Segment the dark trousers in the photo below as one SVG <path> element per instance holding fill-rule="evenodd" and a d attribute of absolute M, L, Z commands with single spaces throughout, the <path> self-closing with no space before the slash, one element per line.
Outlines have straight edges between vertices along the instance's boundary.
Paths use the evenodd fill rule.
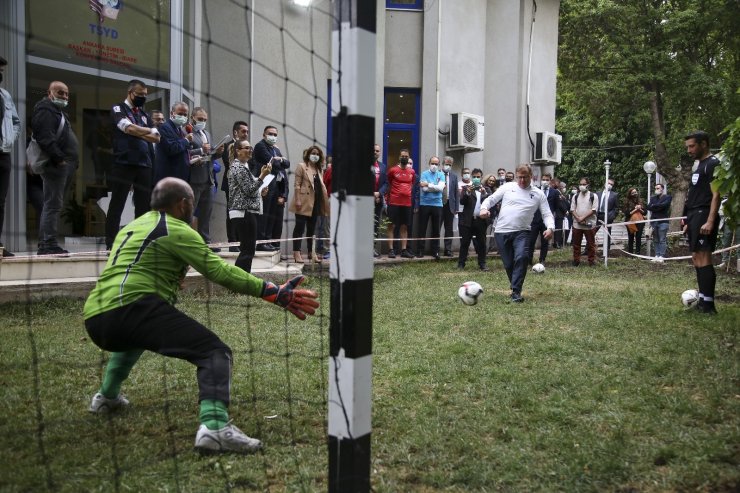
<path fill-rule="evenodd" d="M 244 218 L 235 218 L 231 220 L 232 225 L 236 236 L 239 242 L 239 254 L 235 262 L 236 266 L 250 273 L 252 264 L 255 253 L 257 234 L 257 219 L 255 214 L 246 212 Z"/>
<path fill-rule="evenodd" d="M 554 245 L 555 248 L 562 248 L 564 244 L 564 234 L 563 229 L 564 219 L 563 217 L 559 218 L 555 217 Z"/>
<path fill-rule="evenodd" d="M 154 295 L 149 295 L 137 301 L 103 313 L 86 320 L 85 325 L 91 340 L 98 346 L 106 351 L 119 352 L 138 350 L 147 350 L 166 356 L 185 360 L 197 366 L 197 377 L 199 388 L 199 400 L 210 399 L 224 401 L 227 405 L 230 400 L 230 379 L 232 359 L 231 349 L 206 327 L 184 314 L 162 299 Z"/>
<path fill-rule="evenodd" d="M 293 232 L 293 239 L 293 251 L 295 252 L 301 250 L 301 237 L 303 237 L 305 231 L 307 237 L 306 241 L 308 254 L 312 254 L 312 246 L 313 242 L 312 238 L 314 234 L 317 216 L 308 216 L 297 214 L 295 214 L 295 224 Z"/>
<path fill-rule="evenodd" d="M 494 233 L 499 253 L 501 257 L 511 285 L 512 293 L 521 294 L 528 267 L 529 251 L 528 253 L 529 241 L 529 230 L 524 230 L 508 233 Z"/>
<path fill-rule="evenodd" d="M 271 192 L 263 200 L 263 213 L 261 217 L 261 223 L 259 231 L 258 239 L 263 240 L 281 239 L 282 234 L 283 221 L 285 204 L 278 203 L 278 197 L 277 193 Z"/>
<path fill-rule="evenodd" d="M 136 218 L 150 211 L 152 172 L 149 167 L 139 166 L 113 165 L 107 182 L 111 195 L 105 224 L 106 242 L 106 247 L 109 251 L 120 228 L 121 216 L 131 187 L 133 187 L 133 200 Z"/>
<path fill-rule="evenodd" d="M 442 217 L 442 208 L 434 206 L 420 206 L 419 213 L 419 223 L 417 232 L 418 238 L 422 238 L 426 237 L 427 229 L 429 223 L 431 220 L 431 253 L 434 255 L 439 253 L 439 247 L 440 225 Z M 425 240 L 417 240 L 416 245 L 416 250 L 417 254 L 421 254 L 424 250 Z"/>
<path fill-rule="evenodd" d="M 225 192 L 226 204 L 227 205 L 226 210 L 225 220 L 226 220 L 225 224 L 226 228 L 227 240 L 230 244 L 238 241 L 236 234 L 233 228 L 232 220 L 229 216 L 228 212 L 229 198 L 228 188 Z"/>
<path fill-rule="evenodd" d="M 543 233 L 547 229 L 543 222 L 542 224 L 533 225 L 530 231 L 529 248 L 529 263 L 532 264 L 537 239 L 540 238 L 540 246 L 539 263 L 544 263 L 546 259 L 549 249 L 549 240 L 544 239 Z"/>
<path fill-rule="evenodd" d="M 453 223 L 455 215 L 450 211 L 449 204 L 444 204 L 442 210 L 443 208 L 442 217 L 442 225 L 444 229 L 444 248 L 445 252 L 451 251 L 452 249 Z"/>
<path fill-rule="evenodd" d="M 0 153 L 0 237 L 2 234 L 5 215 L 5 205 L 9 188 L 12 163 L 11 162 L 11 153 Z"/>
<path fill-rule="evenodd" d="M 628 247 L 627 251 L 630 253 L 640 254 L 641 250 L 642 239 L 645 222 L 644 223 L 636 224 L 637 228 L 637 232 L 633 233 L 628 230 Z"/>
<path fill-rule="evenodd" d="M 477 255 L 478 265 L 482 268 L 486 266 L 486 257 L 487 253 L 486 242 L 486 238 L 487 220 L 479 218 L 473 218 L 470 227 L 459 223 L 461 238 L 459 255 L 458 260 L 458 266 L 464 267 L 467 260 L 469 248 L 472 239 L 475 251 Z"/>

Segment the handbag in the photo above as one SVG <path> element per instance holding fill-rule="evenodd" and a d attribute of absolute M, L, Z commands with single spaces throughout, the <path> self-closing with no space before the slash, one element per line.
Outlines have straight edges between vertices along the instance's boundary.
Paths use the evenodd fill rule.
<path fill-rule="evenodd" d="M 643 215 L 639 212 L 635 212 L 630 216 L 629 220 L 632 221 L 642 221 L 645 219 Z M 627 227 L 628 231 L 634 234 L 638 231 L 638 227 L 637 224 L 631 223 L 632 224 L 627 224 Z"/>
<path fill-rule="evenodd" d="M 27 162 L 31 170 L 35 174 L 41 174 L 50 160 L 49 154 L 42 150 L 37 141 L 32 137 L 28 145 L 26 151 L 26 156 Z M 62 115 L 59 126 L 56 133 L 55 138 L 59 139 L 63 130 L 65 120 L 64 115 Z"/>

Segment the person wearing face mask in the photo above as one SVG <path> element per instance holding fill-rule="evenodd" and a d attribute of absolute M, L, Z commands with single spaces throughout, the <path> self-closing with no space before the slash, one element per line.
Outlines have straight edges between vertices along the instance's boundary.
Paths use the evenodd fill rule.
<path fill-rule="evenodd" d="M 383 208 L 384 210 L 384 197 L 387 192 L 387 165 L 381 161 L 381 145 L 375 144 L 373 148 L 373 163 L 371 166 L 371 171 L 374 178 L 374 238 L 377 239 Z M 379 246 L 374 242 L 374 257 L 379 257 Z"/>
<path fill-rule="evenodd" d="M 572 196 L 570 209 L 573 223 L 572 228 L 573 265 L 577 267 L 580 263 L 582 240 L 585 235 L 586 240 L 586 250 L 589 265 L 594 265 L 596 252 L 595 235 L 596 216 L 598 208 L 598 201 L 596 195 L 589 191 L 589 179 L 583 176 L 579 182 L 578 191 Z"/>
<path fill-rule="evenodd" d="M 486 262 L 487 249 L 486 244 L 486 230 L 488 223 L 486 219 L 480 217 L 480 208 L 482 203 L 491 193 L 491 189 L 481 183 L 482 170 L 475 168 L 472 172 L 471 184 L 464 187 L 460 201 L 463 205 L 463 210 L 459 217 L 459 226 L 461 237 L 457 268 L 464 271 L 468 255 L 469 247 L 472 240 L 477 257 L 479 269 L 485 272 L 489 271 Z"/>
<path fill-rule="evenodd" d="M 40 173 L 43 181 L 43 204 L 39 234 L 38 255 L 64 254 L 69 253 L 58 245 L 58 224 L 66 191 L 70 185 L 78 164 L 78 141 L 71 127 L 68 116 L 64 110 L 68 104 L 69 92 L 67 85 L 59 81 L 54 81 L 49 86 L 46 97 L 35 105 L 31 121 L 33 136 L 39 146 L 50 158 L 49 162 Z"/>
<path fill-rule="evenodd" d="M 603 227 L 604 224 L 611 225 L 614 221 L 618 211 L 618 193 L 613 190 L 615 182 L 614 180 L 610 178 L 607 183 L 604 191 L 597 192 L 597 198 L 599 202 L 599 207 L 597 215 L 598 223 L 599 227 Z M 611 241 L 611 234 L 612 230 L 611 226 L 607 226 L 607 244 L 606 248 L 609 252 Z M 607 212 L 606 222 L 604 215 L 605 209 Z"/>
<path fill-rule="evenodd" d="M 655 239 L 655 257 L 652 261 L 659 262 L 663 262 L 667 248 L 667 233 L 669 228 L 669 224 L 667 220 L 660 220 L 670 217 L 670 209 L 672 201 L 672 196 L 664 192 L 664 185 L 658 182 L 654 188 L 655 194 L 650 200 L 647 208 L 651 214 L 653 232 Z"/>
<path fill-rule="evenodd" d="M 503 185 L 506 181 L 506 177 L 507 171 L 503 168 L 498 168 L 497 173 L 498 184 L 499 186 Z"/>
<path fill-rule="evenodd" d="M 324 159 L 323 151 L 317 146 L 312 146 L 304 151 L 303 160 L 296 169 L 294 183 L 294 193 L 289 210 L 295 214 L 295 226 L 293 232 L 293 255 L 296 263 L 304 263 L 301 252 L 301 239 L 306 234 L 307 251 L 312 261 L 317 263 L 320 261 L 318 256 L 312 249 L 313 243 L 312 239 L 318 217 L 329 215 L 329 205 L 327 189 L 323 181 L 322 166 Z"/>
<path fill-rule="evenodd" d="M 553 239 L 553 247 L 556 249 L 562 248 L 564 244 L 564 232 L 563 230 L 565 218 L 569 211 L 570 207 L 570 203 L 567 197 L 564 193 L 563 185 L 558 178 L 553 178 L 551 181 L 550 186 L 556 193 L 555 208 L 554 212 L 555 220 L 555 227 L 556 227 Z"/>
<path fill-rule="evenodd" d="M 547 229 L 539 210 L 536 210 L 530 226 L 529 261 L 529 265 L 533 264 L 534 252 L 538 238 L 540 241 L 539 263 L 544 264 L 546 260 L 549 249 L 549 240 L 544 237 L 544 233 Z M 550 184 L 553 177 L 548 173 L 544 173 L 541 178 L 540 187 L 546 197 L 550 210 L 554 218 L 557 207 L 557 197 L 558 193 Z"/>
<path fill-rule="evenodd" d="M 234 144 L 237 140 L 249 140 L 249 125 L 244 121 L 238 120 L 233 123 L 232 128 L 232 134 L 233 142 L 227 143 L 224 148 L 221 161 L 224 165 L 224 171 L 220 188 L 225 193 L 226 203 L 229 204 L 229 167 L 233 159 L 231 149 Z M 236 242 L 237 238 L 233 228 L 232 222 L 227 211 L 226 216 L 226 228 L 227 240 L 230 244 Z M 239 252 L 239 246 L 229 246 L 229 252 Z"/>
<path fill-rule="evenodd" d="M 289 192 L 288 181 L 288 171 L 290 167 L 290 162 L 282 154 L 280 149 L 277 145 L 278 139 L 278 131 L 275 126 L 269 125 L 264 128 L 263 137 L 255 146 L 252 172 L 256 176 L 263 165 L 269 162 L 274 176 L 267 188 L 267 194 L 263 196 L 263 214 L 258 228 L 260 240 L 279 240 L 282 235 L 283 222 L 285 205 L 288 199 Z M 261 243 L 256 249 L 266 251 L 275 251 L 280 249 L 279 243 Z"/>
<path fill-rule="evenodd" d="M 14 144 L 18 137 L 21 129 L 20 120 L 11 96 L 7 90 L 0 88 L 0 238 L 2 235 L 5 213 L 5 205 L 10 182 L 12 163 L 12 153 Z M 8 62 L 2 57 L 0 57 L 0 82 L 2 82 L 3 72 Z M 3 257 L 15 256 L 10 252 L 0 243 Z"/>
<path fill-rule="evenodd" d="M 628 190 L 623 209 L 624 217 L 631 221 L 644 221 L 647 211 L 637 189 L 633 187 Z M 640 254 L 642 238 L 645 223 L 640 222 L 627 225 L 628 235 L 628 252 L 633 253 Z"/>
<path fill-rule="evenodd" d="M 169 119 L 159 128 L 161 139 L 158 145 L 154 169 L 154 184 L 166 177 L 174 177 L 189 182 L 190 176 L 191 160 L 198 161 L 192 154 L 193 148 L 193 134 L 188 124 L 189 108 L 185 102 L 177 102 L 172 105 Z"/>
<path fill-rule="evenodd" d="M 107 184 L 110 191 L 110 200 L 106 217 L 105 233 L 106 249 L 110 249 L 120 227 L 120 219 L 132 186 L 135 217 L 139 217 L 149 211 L 149 202 L 152 187 L 154 160 L 153 144 L 158 144 L 160 140 L 159 132 L 144 108 L 148 92 L 146 84 L 140 80 L 134 79 L 129 81 L 126 99 L 112 107 L 111 113 L 114 124 L 113 139 L 114 158 L 110 173 L 106 178 Z"/>
<path fill-rule="evenodd" d="M 439 169 L 440 161 L 436 155 L 429 159 L 428 169 L 421 173 L 419 184 L 419 213 L 418 238 L 416 248 L 416 258 L 423 257 L 425 246 L 425 240 L 420 238 L 426 238 L 428 226 L 431 221 L 431 253 L 436 260 L 440 260 L 439 249 L 440 223 L 442 219 L 443 201 L 442 194 L 446 184 L 444 173 Z"/>
<path fill-rule="evenodd" d="M 213 206 L 213 195 L 212 191 L 215 183 L 214 166 L 214 156 L 221 155 L 224 146 L 215 149 L 211 148 L 211 135 L 206 129 L 209 115 L 203 107 L 195 107 L 192 113 L 192 142 L 189 183 L 194 192 L 197 223 L 197 230 L 201 235 L 206 243 L 211 243 L 210 230 L 210 218 Z M 221 249 L 211 247 L 215 253 Z M 192 159 L 195 155 L 198 159 Z"/>
<path fill-rule="evenodd" d="M 389 247 L 388 258 L 396 258 L 396 253 L 394 246 L 394 234 L 400 238 L 400 255 L 404 258 L 413 258 L 414 254 L 407 248 L 408 242 L 408 229 L 411 224 L 413 196 L 413 188 L 416 181 L 416 173 L 412 165 L 408 149 L 401 149 L 399 155 L 399 164 L 389 169 L 387 174 L 388 190 L 388 216 L 391 222 L 388 228 L 388 243 Z"/>
<path fill-rule="evenodd" d="M 458 176 L 452 169 L 455 160 L 450 156 L 445 156 L 443 162 L 443 166 L 442 170 L 445 175 L 446 181 L 442 196 L 443 202 L 442 224 L 444 228 L 444 257 L 452 257 L 452 240 L 454 223 L 454 219 L 457 215 L 460 207 L 459 182 Z"/>

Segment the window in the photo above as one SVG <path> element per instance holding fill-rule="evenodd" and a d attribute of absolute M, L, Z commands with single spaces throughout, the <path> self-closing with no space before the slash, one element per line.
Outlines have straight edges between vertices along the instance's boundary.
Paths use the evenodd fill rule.
<path fill-rule="evenodd" d="M 386 0 L 386 9 L 395 9 L 418 10 L 423 10 L 423 0 Z"/>

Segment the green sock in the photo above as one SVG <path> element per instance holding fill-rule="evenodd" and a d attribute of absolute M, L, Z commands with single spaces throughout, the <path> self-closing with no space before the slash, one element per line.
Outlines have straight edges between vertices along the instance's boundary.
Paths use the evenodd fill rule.
<path fill-rule="evenodd" d="M 201 424 L 205 425 L 210 430 L 218 430 L 226 426 L 229 420 L 227 406 L 223 401 L 217 400 L 205 399 L 200 402 L 200 412 L 199 417 Z"/>
<path fill-rule="evenodd" d="M 131 370 L 143 352 L 143 350 L 133 350 L 124 352 L 112 352 L 104 374 L 100 392 L 103 396 L 109 399 L 113 399 L 119 396 L 121 385 L 128 376 Z"/>

